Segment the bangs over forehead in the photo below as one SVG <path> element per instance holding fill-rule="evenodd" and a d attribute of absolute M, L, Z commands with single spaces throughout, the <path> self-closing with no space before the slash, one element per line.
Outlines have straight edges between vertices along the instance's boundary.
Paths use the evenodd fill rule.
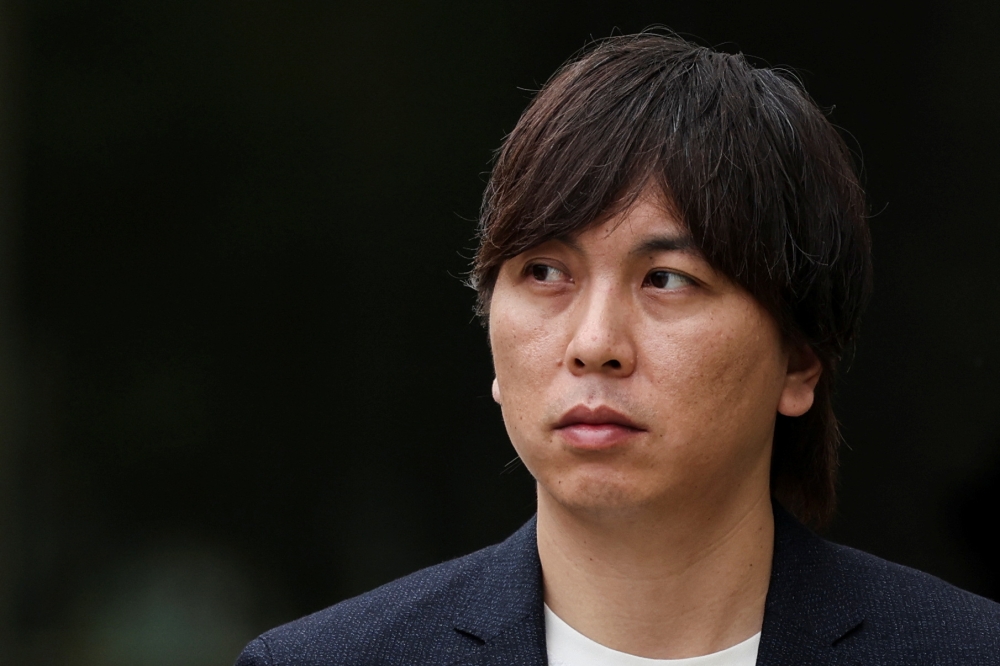
<path fill-rule="evenodd" d="M 821 112 L 796 83 L 774 70 L 752 68 L 742 56 L 715 52 L 668 35 L 646 34 L 609 39 L 562 68 L 534 99 L 501 149 L 487 189 L 480 220 L 480 242 L 472 274 L 485 315 L 500 266 L 507 260 L 551 238 L 568 237 L 626 210 L 647 187 L 657 187 L 674 216 L 685 225 L 709 264 L 749 290 L 775 316 L 785 333 L 839 356 L 852 335 L 868 289 L 868 241 L 864 199 L 846 145 Z"/>

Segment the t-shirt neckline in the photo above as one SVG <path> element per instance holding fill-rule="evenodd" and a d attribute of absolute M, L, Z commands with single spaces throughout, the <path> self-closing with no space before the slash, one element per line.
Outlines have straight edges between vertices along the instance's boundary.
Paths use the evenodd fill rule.
<path fill-rule="evenodd" d="M 706 655 L 677 659 L 654 659 L 637 656 L 611 649 L 587 637 L 573 628 L 560 618 L 545 604 L 545 620 L 546 642 L 550 666 L 748 666 L 754 666 L 761 635 L 760 631 L 742 642 L 720 651 Z"/>

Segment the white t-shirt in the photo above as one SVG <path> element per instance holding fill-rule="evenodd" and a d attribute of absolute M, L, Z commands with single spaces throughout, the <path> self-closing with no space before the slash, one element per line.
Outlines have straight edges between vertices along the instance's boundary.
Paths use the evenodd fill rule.
<path fill-rule="evenodd" d="M 546 642 L 549 666 L 755 666 L 757 654 L 761 634 L 759 633 L 738 644 L 721 651 L 702 656 L 678 659 L 652 659 L 635 656 L 608 648 L 588 638 L 568 625 L 545 605 L 545 620 Z"/>

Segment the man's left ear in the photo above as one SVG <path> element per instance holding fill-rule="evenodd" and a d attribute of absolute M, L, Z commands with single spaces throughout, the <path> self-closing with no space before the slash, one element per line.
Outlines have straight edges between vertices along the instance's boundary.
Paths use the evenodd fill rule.
<path fill-rule="evenodd" d="M 784 385 L 778 405 L 778 412 L 788 417 L 797 417 L 806 413 L 813 405 L 815 388 L 822 373 L 822 364 L 812 347 L 807 344 L 799 344 L 792 347 L 789 354 L 787 371 Z"/>

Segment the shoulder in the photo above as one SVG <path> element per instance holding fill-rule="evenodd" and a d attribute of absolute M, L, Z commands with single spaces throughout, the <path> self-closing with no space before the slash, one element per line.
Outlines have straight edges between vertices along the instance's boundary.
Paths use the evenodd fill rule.
<path fill-rule="evenodd" d="M 857 594 L 866 611 L 866 619 L 882 633 L 906 634 L 923 634 L 957 644 L 963 640 L 987 640 L 1000 652 L 1000 604 L 956 587 L 934 576 L 849 547 L 826 542 L 843 571 L 854 579 Z"/>
<path fill-rule="evenodd" d="M 449 651 L 449 644 L 459 638 L 454 627 L 455 611 L 466 595 L 468 586 L 478 578 L 496 546 L 492 546 L 466 556 L 421 570 L 368 592 L 269 631 L 248 645 L 236 666 L 279 665 L 291 664 L 306 666 L 325 664 L 424 663 L 427 657 Z"/>
<path fill-rule="evenodd" d="M 779 644 L 807 634 L 813 637 L 815 645 L 852 655 L 859 663 L 1000 664 L 1000 604 L 958 588 L 938 578 L 846 546 L 835 544 L 820 538 L 782 512 L 776 511 L 776 539 L 771 581 L 765 615 L 765 629 Z"/>
<path fill-rule="evenodd" d="M 503 542 L 463 557 L 423 570 L 266 633 L 248 645 L 237 662 L 237 666 L 263 666 L 376 665 L 449 664 L 489 657 L 499 663 L 544 660 L 544 622 L 542 613 L 541 576 L 534 517 Z"/>

